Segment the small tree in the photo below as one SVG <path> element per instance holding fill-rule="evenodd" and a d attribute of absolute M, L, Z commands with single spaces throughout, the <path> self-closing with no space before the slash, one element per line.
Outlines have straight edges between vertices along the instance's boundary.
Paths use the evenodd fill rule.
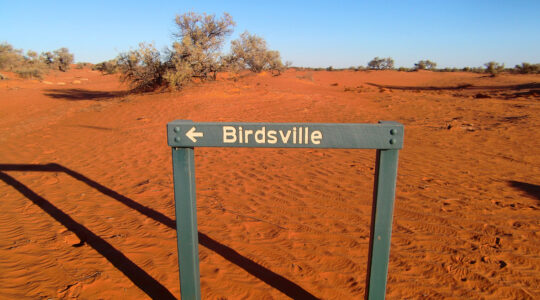
<path fill-rule="evenodd" d="M 47 72 L 48 68 L 41 60 L 36 52 L 30 50 L 24 55 L 23 51 L 18 49 L 14 49 L 9 43 L 2 43 L 0 46 L 0 69 L 7 70 L 17 73 L 20 77 L 27 78 L 40 78 Z"/>
<path fill-rule="evenodd" d="M 499 73 L 504 70 L 504 64 L 500 64 L 497 62 L 491 61 L 483 65 L 486 67 L 485 72 L 491 74 L 491 77 L 494 77 Z"/>
<path fill-rule="evenodd" d="M 96 70 L 101 72 L 106 75 L 113 74 L 117 72 L 118 70 L 118 63 L 117 59 L 112 59 L 110 60 L 98 63 L 93 66 L 92 65 L 92 70 Z"/>
<path fill-rule="evenodd" d="M 64 72 L 70 69 L 70 64 L 72 64 L 74 60 L 74 55 L 70 53 L 68 49 L 64 47 L 53 52 L 53 66 L 59 70 Z"/>
<path fill-rule="evenodd" d="M 164 84 L 164 75 L 167 67 L 162 63 L 160 52 L 151 44 L 139 43 L 139 49 L 120 54 L 117 59 L 117 65 L 122 74 L 121 80 L 129 82 L 134 91 L 149 91 L 154 90 Z"/>
<path fill-rule="evenodd" d="M 267 47 L 266 41 L 261 37 L 250 33 L 246 31 L 240 35 L 240 38 L 231 42 L 231 47 L 232 63 L 237 63 L 242 68 L 246 68 L 258 73 L 264 70 L 268 70 L 280 72 L 285 69 L 285 65 L 282 63 L 279 52 L 270 50 Z"/>
<path fill-rule="evenodd" d="M 516 72 L 522 74 L 536 74 L 540 73 L 540 64 L 532 64 L 524 62 L 520 65 L 516 65 L 515 68 Z"/>
<path fill-rule="evenodd" d="M 415 64 L 415 69 L 418 70 L 434 70 L 437 64 L 436 63 L 429 60 L 420 60 L 419 62 Z"/>
<path fill-rule="evenodd" d="M 393 69 L 394 65 L 394 60 L 390 57 L 386 58 L 382 58 L 376 57 L 374 59 L 369 62 L 368 63 L 368 68 L 371 69 L 380 70 L 389 69 Z"/>
<path fill-rule="evenodd" d="M 22 50 L 14 49 L 13 46 L 7 43 L 0 43 L 0 69 L 5 70 L 11 71 L 22 63 L 23 63 Z"/>
<path fill-rule="evenodd" d="M 47 52 L 43 52 L 40 54 L 40 58 L 44 64 L 52 68 L 54 61 L 54 54 L 48 51 Z"/>
<path fill-rule="evenodd" d="M 176 16 L 175 20 L 179 31 L 173 35 L 179 40 L 173 43 L 173 48 L 170 52 L 169 60 L 172 68 L 167 73 L 167 77 L 172 85 L 176 87 L 181 86 L 192 77 L 196 77 L 203 80 L 216 78 L 216 73 L 220 70 L 219 55 L 220 50 L 226 37 L 232 33 L 232 29 L 235 24 L 232 18 L 229 14 L 225 13 L 220 19 L 216 19 L 215 15 L 200 15 L 193 12 L 190 12 L 185 14 Z M 174 74 L 180 72 L 182 74 Z"/>

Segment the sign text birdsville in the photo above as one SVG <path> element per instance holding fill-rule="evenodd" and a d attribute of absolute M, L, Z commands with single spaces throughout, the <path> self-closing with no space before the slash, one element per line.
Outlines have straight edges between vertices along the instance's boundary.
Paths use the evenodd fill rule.
<path fill-rule="evenodd" d="M 249 143 L 251 137 L 257 144 L 277 144 L 279 140 L 283 144 L 306 144 L 304 145 L 312 144 L 316 145 L 320 144 L 323 137 L 320 130 L 315 130 L 311 132 L 309 127 L 296 126 L 288 130 L 267 130 L 265 125 L 260 128 L 261 129 L 255 130 L 245 129 L 245 131 L 242 126 L 223 126 L 223 143 L 237 143 L 241 144 L 245 143 Z"/>

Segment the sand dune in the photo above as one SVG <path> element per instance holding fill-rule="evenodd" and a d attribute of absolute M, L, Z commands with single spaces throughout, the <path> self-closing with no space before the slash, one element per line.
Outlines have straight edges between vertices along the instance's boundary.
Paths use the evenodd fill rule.
<path fill-rule="evenodd" d="M 440 299 L 445 298 L 540 299 L 540 132 L 539 75 L 502 75 L 492 78 L 470 73 L 399 72 L 395 71 L 362 72 L 288 71 L 278 78 L 267 74 L 247 75 L 235 81 L 224 76 L 219 80 L 172 93 L 128 94 L 115 77 L 84 69 L 52 74 L 42 82 L 12 78 L 0 82 L 0 298 L 11 299 L 61 298 L 108 299 L 180 298 L 170 149 L 166 141 L 165 124 L 178 118 L 196 121 L 370 123 L 392 119 L 405 124 L 405 146 L 400 155 L 387 293 L 388 299 Z M 365 287 L 375 152 L 366 150 L 263 149 L 199 148 L 195 149 L 202 295 L 204 299 L 362 299 Z"/>

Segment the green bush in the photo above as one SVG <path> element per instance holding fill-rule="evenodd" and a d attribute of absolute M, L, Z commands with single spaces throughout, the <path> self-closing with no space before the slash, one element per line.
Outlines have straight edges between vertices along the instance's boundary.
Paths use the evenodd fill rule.
<path fill-rule="evenodd" d="M 54 58 L 54 54 L 48 51 L 46 52 L 42 52 L 40 56 L 41 61 L 45 64 L 51 68 L 53 68 Z"/>
<path fill-rule="evenodd" d="M 23 54 L 22 50 L 14 49 L 9 43 L 2 43 L 0 46 L 0 69 L 14 72 L 23 78 L 42 78 L 47 71 L 47 66 L 42 63 L 37 53 L 31 50 L 24 54 Z"/>
<path fill-rule="evenodd" d="M 0 69 L 3 70 L 11 71 L 15 68 L 21 65 L 23 62 L 22 50 L 14 49 L 13 46 L 7 43 L 0 43 Z"/>
<path fill-rule="evenodd" d="M 28 66 L 22 66 L 14 70 L 14 72 L 20 76 L 22 78 L 33 78 L 42 79 L 44 74 L 46 74 L 46 72 L 43 68 Z"/>
<path fill-rule="evenodd" d="M 92 65 L 92 70 L 94 70 L 99 71 L 106 75 L 118 73 L 118 63 L 116 59 L 111 59 L 113 60 L 110 60 L 98 63 L 93 66 Z"/>
<path fill-rule="evenodd" d="M 371 69 L 378 70 L 393 69 L 394 67 L 394 60 L 390 57 L 386 58 L 382 58 L 376 57 L 374 59 L 369 62 L 368 63 L 368 68 Z"/>
<path fill-rule="evenodd" d="M 429 60 L 421 60 L 417 63 L 415 63 L 415 69 L 418 70 L 434 70 L 437 64 L 436 63 Z"/>
<path fill-rule="evenodd" d="M 48 69 L 57 69 L 63 71 L 65 71 L 69 69 L 71 63 L 73 63 L 73 54 L 71 54 L 67 48 L 61 48 L 53 52 L 45 52 L 39 55 L 34 51 L 29 50 L 26 54 L 23 54 L 22 50 L 14 49 L 9 43 L 0 43 L 0 69 L 16 72 L 20 77 L 27 78 L 40 78 L 50 70 Z"/>
<path fill-rule="evenodd" d="M 496 62 L 492 61 L 489 62 L 484 64 L 485 68 L 486 66 L 485 72 L 490 74 L 493 77 L 497 76 L 496 75 L 504 70 L 504 64 L 502 64 L 502 65 Z"/>
<path fill-rule="evenodd" d="M 220 19 L 216 19 L 215 15 L 198 14 L 191 12 L 185 14 L 176 16 L 175 21 L 179 31 L 173 34 L 176 40 L 164 56 L 152 45 L 141 43 L 139 49 L 120 54 L 117 59 L 118 69 L 121 73 L 121 79 L 130 83 L 133 89 L 137 91 L 150 91 L 166 85 L 173 89 L 179 89 L 189 83 L 194 77 L 201 80 L 216 79 L 216 73 L 221 70 L 226 62 L 220 55 L 220 50 L 226 36 L 232 33 L 234 22 L 226 12 Z M 106 62 L 96 68 L 106 70 L 110 69 Z"/>
<path fill-rule="evenodd" d="M 139 49 L 120 54 L 117 59 L 117 66 L 123 81 L 129 82 L 134 90 L 143 91 L 149 91 L 165 85 L 172 89 L 179 89 L 196 79 L 203 81 L 216 79 L 217 72 L 227 70 L 236 72 L 242 69 L 249 69 L 255 72 L 270 70 L 278 74 L 290 66 L 289 62 L 283 64 L 278 51 L 268 50 L 264 39 L 246 32 L 241 35 L 239 39 L 231 42 L 231 54 L 224 55 L 220 52 L 226 37 L 232 33 L 235 24 L 230 14 L 224 13 L 221 18 L 216 18 L 215 15 L 199 14 L 191 12 L 181 15 L 177 15 L 175 21 L 178 31 L 173 34 L 175 40 L 171 48 L 167 49 L 164 56 L 151 45 L 141 44 Z M 110 70 L 109 65 L 105 62 L 95 66 L 95 70 Z"/>
<path fill-rule="evenodd" d="M 231 42 L 231 54 L 229 63 L 235 68 L 234 64 L 236 64 L 242 69 L 247 69 L 258 73 L 264 70 L 276 71 L 278 74 L 287 67 L 282 63 L 279 52 L 270 50 L 267 47 L 266 41 L 261 37 L 250 33 L 246 31 L 240 35 L 240 38 Z"/>
<path fill-rule="evenodd" d="M 53 57 L 53 65 L 59 70 L 64 72 L 68 70 L 69 70 L 71 64 L 73 63 L 74 59 L 74 55 L 70 53 L 68 49 L 64 47 L 53 52 L 54 56 Z"/>
<path fill-rule="evenodd" d="M 161 53 L 151 44 L 140 43 L 139 49 L 120 54 L 117 60 L 117 66 L 121 73 L 121 80 L 129 83 L 133 90 L 141 92 L 155 90 L 155 89 L 164 85 L 165 64 L 161 62 Z"/>
<path fill-rule="evenodd" d="M 41 53 L 40 58 L 41 62 L 48 66 L 49 68 L 59 70 L 64 72 L 70 69 L 70 65 L 74 60 L 74 55 L 68 52 L 70 51 L 67 48 L 63 47 L 52 52 L 52 53 L 48 51 Z"/>
<path fill-rule="evenodd" d="M 18 74 L 21 78 L 35 78 L 42 79 L 44 74 L 48 73 L 49 69 L 42 61 L 36 52 L 29 50 L 23 57 L 23 62 L 21 65 L 14 69 L 14 72 Z"/>
<path fill-rule="evenodd" d="M 82 69 L 88 66 L 92 66 L 92 64 L 87 62 L 79 62 L 77 63 L 75 68 L 78 69 Z"/>
<path fill-rule="evenodd" d="M 540 64 L 532 64 L 524 62 L 520 65 L 516 65 L 515 68 L 514 68 L 517 73 L 524 74 L 539 74 L 540 72 Z"/>
<path fill-rule="evenodd" d="M 192 12 L 176 16 L 175 21 L 179 31 L 173 35 L 178 39 L 173 44 L 173 48 L 170 52 L 170 56 L 168 62 L 171 66 L 167 72 L 167 77 L 175 79 L 172 83 L 172 87 L 180 87 L 189 81 L 190 76 L 203 80 L 212 79 L 216 80 L 216 73 L 221 70 L 222 65 L 220 62 L 220 51 L 226 37 L 232 33 L 235 24 L 230 14 L 224 13 L 220 19 L 216 19 L 215 15 L 209 15 L 205 14 L 201 15 Z M 183 74 L 173 74 L 180 71 Z"/>

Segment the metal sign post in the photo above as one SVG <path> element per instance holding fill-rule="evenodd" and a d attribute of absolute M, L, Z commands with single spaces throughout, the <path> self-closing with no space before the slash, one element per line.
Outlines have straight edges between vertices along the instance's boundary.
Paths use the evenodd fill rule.
<path fill-rule="evenodd" d="M 371 224 L 371 231 L 366 294 L 367 299 L 384 299 L 386 290 L 386 282 L 388 267 L 397 171 L 398 152 L 403 146 L 404 129 L 402 124 L 394 122 L 379 122 L 379 124 L 330 124 L 308 123 L 197 123 L 186 120 L 177 120 L 167 124 L 168 145 L 172 148 L 179 268 L 182 299 L 201 299 L 198 250 L 198 235 L 196 215 L 196 205 L 194 163 L 194 147 L 247 147 L 270 148 L 332 148 L 355 149 L 377 149 L 376 172 Z"/>

